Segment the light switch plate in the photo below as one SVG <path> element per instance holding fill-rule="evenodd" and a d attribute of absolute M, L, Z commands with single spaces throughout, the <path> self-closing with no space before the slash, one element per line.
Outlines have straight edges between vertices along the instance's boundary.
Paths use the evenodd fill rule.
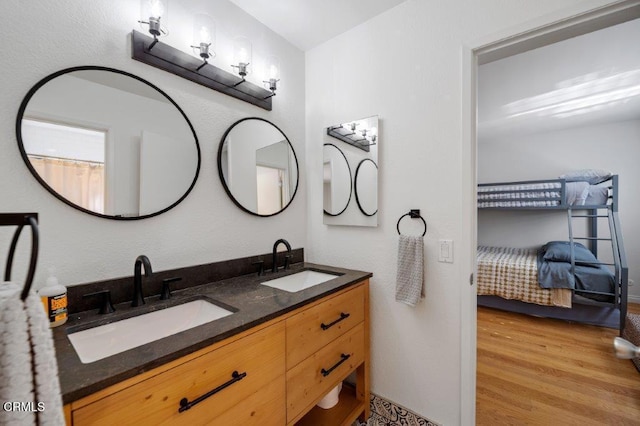
<path fill-rule="evenodd" d="M 453 263 L 453 240 L 443 239 L 439 239 L 439 262 L 449 263 Z"/>

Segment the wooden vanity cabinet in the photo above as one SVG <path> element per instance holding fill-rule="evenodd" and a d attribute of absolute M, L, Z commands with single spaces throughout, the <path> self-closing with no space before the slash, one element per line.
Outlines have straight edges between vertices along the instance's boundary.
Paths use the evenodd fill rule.
<path fill-rule="evenodd" d="M 94 395 L 72 404 L 73 425 L 153 424 L 226 425 L 232 424 L 282 425 L 285 409 L 283 403 L 285 388 L 283 377 L 284 371 L 284 326 L 279 322 L 261 330 L 170 367 L 142 380 L 137 377 L 123 383 L 124 387 L 102 397 Z M 194 401 L 228 382 L 228 386 L 186 410 L 179 412 L 182 398 Z M 236 372 L 237 380 L 232 376 Z"/>
<path fill-rule="evenodd" d="M 369 415 L 369 321 L 368 279 L 360 283 L 225 340 L 100 391 L 65 406 L 66 423 L 76 426 L 126 424 L 250 425 L 270 426 L 297 425 L 351 425 L 357 418 L 366 419 Z M 344 385 L 338 405 L 331 409 L 325 410 L 315 406 L 325 394 L 355 371 L 355 386 Z M 192 403 L 212 391 L 210 396 L 179 413 L 183 397 Z"/>

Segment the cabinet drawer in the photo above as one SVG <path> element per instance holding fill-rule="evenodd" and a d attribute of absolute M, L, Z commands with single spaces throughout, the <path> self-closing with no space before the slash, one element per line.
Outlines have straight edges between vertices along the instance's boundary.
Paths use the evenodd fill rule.
<path fill-rule="evenodd" d="M 280 322 L 170 369 L 90 404 L 73 411 L 73 425 L 96 424 L 188 424 L 192 426 L 203 424 L 213 425 L 246 424 L 278 424 L 277 420 L 267 422 L 267 413 L 275 419 L 283 418 L 285 408 L 282 402 L 284 393 L 284 324 Z M 185 411 L 179 413 L 180 401 L 185 397 L 191 402 L 230 381 L 234 371 L 246 375 Z M 234 416 L 233 422 L 229 423 L 230 415 Z"/>
<path fill-rule="evenodd" d="M 287 369 L 290 369 L 333 340 L 364 320 L 364 286 L 359 286 L 357 288 L 330 299 L 291 317 L 286 320 L 287 358 Z"/>
<path fill-rule="evenodd" d="M 343 379 L 347 377 L 354 369 L 364 361 L 364 324 L 361 323 L 290 370 L 286 372 L 287 390 L 287 422 L 293 422 L 302 413 L 306 412 Z"/>

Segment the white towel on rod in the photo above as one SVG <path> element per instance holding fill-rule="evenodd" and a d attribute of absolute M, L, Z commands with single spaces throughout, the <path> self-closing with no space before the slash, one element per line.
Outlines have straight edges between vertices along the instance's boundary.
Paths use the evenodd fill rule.
<path fill-rule="evenodd" d="M 397 268 L 396 291 L 396 301 L 404 303 L 410 306 L 415 307 L 420 300 L 420 296 L 424 296 L 424 240 L 422 236 L 410 236 L 400 235 L 399 238 Z"/>
<path fill-rule="evenodd" d="M 21 425 L 60 426 L 65 425 L 55 351 L 51 331 L 41 302 L 36 294 L 30 293 L 25 302 L 20 299 L 21 286 L 11 282 L 0 283 L 0 400 L 3 404 L 9 402 L 23 404 L 8 411 L 2 410 L 0 414 L 0 424 Z"/>

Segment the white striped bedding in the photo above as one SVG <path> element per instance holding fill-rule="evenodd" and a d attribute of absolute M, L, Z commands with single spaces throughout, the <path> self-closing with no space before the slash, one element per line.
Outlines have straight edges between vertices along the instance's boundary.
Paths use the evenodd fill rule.
<path fill-rule="evenodd" d="M 571 307 L 572 289 L 545 289 L 540 287 L 538 282 L 537 249 L 527 249 L 492 247 L 479 246 L 477 252 L 477 273 L 478 295 L 492 295 L 499 296 L 505 299 L 514 299 L 529 303 L 550 306 Z"/>
<path fill-rule="evenodd" d="M 562 186 L 560 182 L 545 182 L 541 183 L 495 185 L 478 187 L 478 208 L 495 207 L 535 207 L 556 206 L 560 204 L 561 198 L 561 191 Z M 529 200 L 532 198 L 536 199 L 544 198 L 547 200 Z M 511 191 L 527 191 L 525 192 L 509 192 Z"/>

